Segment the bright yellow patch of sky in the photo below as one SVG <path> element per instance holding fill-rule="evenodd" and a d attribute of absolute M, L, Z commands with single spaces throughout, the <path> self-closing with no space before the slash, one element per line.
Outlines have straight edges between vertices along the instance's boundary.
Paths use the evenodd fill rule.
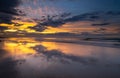
<path fill-rule="evenodd" d="M 17 32 L 19 30 L 20 31 L 33 32 L 37 32 L 34 30 L 29 28 L 29 27 L 33 27 L 33 26 L 37 25 L 37 23 L 31 22 L 25 22 L 12 20 L 12 22 L 20 24 L 20 26 L 15 26 L 15 24 L 9 24 L 1 23 L 0 26 L 8 27 L 8 29 L 4 31 L 7 32 Z"/>

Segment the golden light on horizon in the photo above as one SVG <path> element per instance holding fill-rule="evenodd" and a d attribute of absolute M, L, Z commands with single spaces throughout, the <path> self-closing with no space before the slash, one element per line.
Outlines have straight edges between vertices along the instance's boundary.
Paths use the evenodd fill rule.
<path fill-rule="evenodd" d="M 78 34 L 82 32 L 92 32 L 96 30 L 98 28 L 91 26 L 89 26 L 90 22 L 80 22 L 70 23 L 66 23 L 58 27 L 46 26 L 47 28 L 45 30 L 41 31 L 37 31 L 34 29 L 33 29 L 29 27 L 33 27 L 37 25 L 39 23 L 32 21 L 34 22 L 25 22 L 17 20 L 12 20 L 13 24 L 6 24 L 4 23 L 0 24 L 0 26 L 4 26 L 9 28 L 3 32 L 21 32 L 19 33 L 23 32 L 28 33 L 33 33 L 48 34 L 63 33 L 78 33 Z M 19 25 L 20 26 L 15 26 L 14 22 L 15 23 Z"/>
<path fill-rule="evenodd" d="M 14 24 L 12 24 L 0 23 L 0 26 L 7 27 L 10 29 L 13 29 L 14 28 Z"/>
<path fill-rule="evenodd" d="M 5 32 L 11 32 L 24 31 L 29 33 L 30 32 L 37 32 L 33 29 L 28 28 L 31 27 L 33 27 L 37 25 L 37 23 L 33 22 L 25 22 L 14 20 L 11 21 L 18 24 L 20 24 L 20 26 L 16 26 L 15 24 L 9 24 L 1 23 L 0 26 L 7 27 L 9 28 L 5 30 L 3 31 Z"/>
<path fill-rule="evenodd" d="M 17 32 L 17 30 L 11 29 L 7 29 L 9 30 L 4 30 L 4 32 Z"/>
<path fill-rule="evenodd" d="M 65 32 L 70 32 L 68 30 L 61 28 L 58 27 L 58 28 L 53 27 L 49 26 L 42 32 L 40 33 L 47 34 L 53 34 L 51 33 L 55 34 L 53 33 Z"/>

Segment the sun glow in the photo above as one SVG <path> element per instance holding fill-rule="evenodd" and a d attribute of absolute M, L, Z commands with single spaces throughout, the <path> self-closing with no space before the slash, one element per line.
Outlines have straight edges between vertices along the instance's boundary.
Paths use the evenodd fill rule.
<path fill-rule="evenodd" d="M 59 28 L 57 28 L 49 26 L 42 32 L 40 33 L 47 34 L 53 34 L 51 33 L 55 34 L 53 33 L 65 32 L 70 32 L 68 30 L 57 27 Z"/>
<path fill-rule="evenodd" d="M 29 33 L 30 32 L 36 32 L 35 30 L 28 28 L 30 27 L 32 27 L 38 24 L 34 22 L 25 22 L 19 21 L 15 20 L 17 21 L 13 20 L 11 21 L 18 24 L 21 26 L 17 26 L 14 24 L 6 24 L 4 23 L 0 24 L 0 26 L 8 27 L 9 28 L 3 31 L 6 32 L 11 32 L 24 31 Z"/>
<path fill-rule="evenodd" d="M 19 56 L 29 54 L 34 54 L 36 52 L 32 47 L 36 46 L 37 45 L 38 45 L 37 41 L 33 40 L 35 39 L 29 38 L 9 38 L 8 40 L 4 42 L 4 44 L 3 49 L 7 51 L 8 52 L 10 53 L 8 54 L 15 56 Z"/>

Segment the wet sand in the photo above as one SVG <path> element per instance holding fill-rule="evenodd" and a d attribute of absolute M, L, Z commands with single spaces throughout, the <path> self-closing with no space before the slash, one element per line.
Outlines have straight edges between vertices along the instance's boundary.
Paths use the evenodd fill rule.
<path fill-rule="evenodd" d="M 61 40 L 57 39 L 51 39 L 51 38 L 44 40 L 46 39 L 32 38 L 23 37 L 21 38 L 2 38 L 2 42 L 0 44 L 0 78 L 120 78 L 120 73 L 119 75 L 120 69 L 120 48 L 117 47 L 117 45 L 112 46 L 102 46 L 103 43 L 107 45 L 111 44 L 112 45 L 113 42 L 109 43 L 110 42 L 102 42 L 96 43 L 92 41 L 88 41 L 74 42 L 75 41 L 73 38 L 73 42 L 70 38 L 70 40 L 66 39 Z M 68 40 L 68 42 L 65 41 Z"/>

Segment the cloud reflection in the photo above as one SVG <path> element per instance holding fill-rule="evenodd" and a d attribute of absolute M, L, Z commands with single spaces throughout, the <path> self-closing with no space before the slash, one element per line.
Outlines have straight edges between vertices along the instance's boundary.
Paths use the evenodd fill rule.
<path fill-rule="evenodd" d="M 11 73 L 13 73 L 9 75 L 10 77 L 15 76 L 13 72 L 17 72 L 15 74 L 20 77 L 22 78 L 23 76 L 26 77 L 32 78 L 37 76 L 38 77 L 46 77 L 50 78 L 51 77 L 55 78 L 59 76 L 56 76 L 60 74 L 62 75 L 58 77 L 61 78 L 63 77 L 61 76 L 73 78 L 77 76 L 76 75 L 81 77 L 78 73 L 82 72 L 81 73 L 83 77 L 83 74 L 86 74 L 82 71 L 89 72 L 90 72 L 92 67 L 93 70 L 92 74 L 95 73 L 94 71 L 101 71 L 101 69 L 107 71 L 108 68 L 113 70 L 116 71 L 119 67 L 119 60 L 116 59 L 119 59 L 120 54 L 117 48 L 109 48 L 90 46 L 85 45 L 85 46 L 75 44 L 51 42 L 40 41 L 35 39 L 36 38 L 10 38 L 3 40 L 0 44 L 1 44 L 0 53 L 2 57 L 0 57 L 0 69 L 1 67 L 0 73 L 3 73 L 3 75 L 0 75 L 6 77 L 4 71 L 8 74 Z M 113 76 L 115 72 L 113 72 L 112 76 Z M 74 77 L 70 77 L 71 74 Z M 108 72 L 107 75 L 104 76 L 108 76 Z M 89 49 L 84 49 L 87 48 Z M 113 52 L 114 50 L 114 54 Z M 109 60 L 108 58 L 109 56 Z"/>
<path fill-rule="evenodd" d="M 46 45 L 44 45 L 45 43 L 37 41 L 33 40 L 35 39 L 21 38 L 23 39 L 19 38 L 21 39 L 17 38 L 19 39 L 15 38 L 11 38 L 9 39 L 7 40 L 9 41 L 5 41 L 4 44 L 3 49 L 10 53 L 10 55 L 15 56 L 17 57 L 15 58 L 19 58 L 20 56 L 24 57 L 24 55 L 34 54 L 38 53 L 43 55 L 49 60 L 56 58 L 60 61 L 65 63 L 65 62 L 67 63 L 71 61 L 78 62 L 85 64 L 94 63 L 96 62 L 96 59 L 87 57 L 83 57 L 77 56 L 70 54 L 65 54 L 64 52 L 60 52 L 63 50 L 59 51 L 61 50 L 57 50 L 57 45 L 51 46 L 51 49 L 50 46 L 52 44 L 47 44 L 46 42 Z"/>

